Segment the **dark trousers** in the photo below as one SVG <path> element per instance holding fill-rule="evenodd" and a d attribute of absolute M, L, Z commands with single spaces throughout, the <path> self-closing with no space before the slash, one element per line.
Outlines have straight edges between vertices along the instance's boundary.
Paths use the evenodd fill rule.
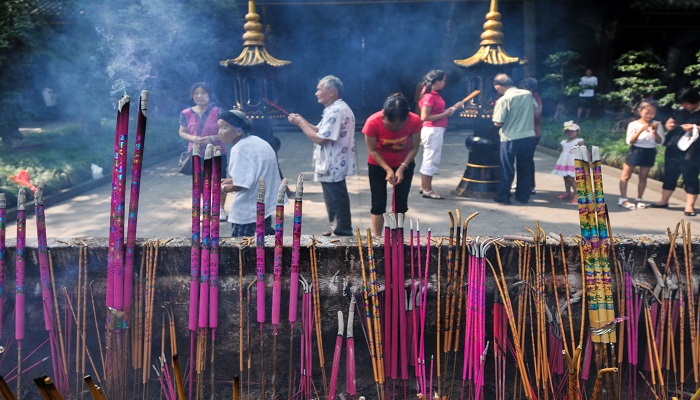
<path fill-rule="evenodd" d="M 386 212 L 387 202 L 387 190 L 386 171 L 381 167 L 372 164 L 368 164 L 368 174 L 370 186 L 371 198 L 371 215 L 381 215 Z M 396 207 L 396 213 L 406 213 L 408 209 L 407 201 L 411 186 L 416 161 L 412 161 L 404 171 L 404 180 L 392 189 L 396 191 L 395 195 Z M 399 168 L 391 168 L 395 171 Z"/>
<path fill-rule="evenodd" d="M 526 203 L 530 197 L 530 192 L 534 184 L 533 180 L 534 174 L 534 162 L 532 162 L 532 141 L 528 138 L 505 141 L 500 143 L 500 157 L 499 170 L 501 180 L 495 200 L 499 202 L 505 202 L 510 201 L 510 192 L 512 184 L 517 175 L 517 184 L 515 194 L 516 201 Z"/>
<path fill-rule="evenodd" d="M 353 236 L 351 217 L 350 201 L 345 178 L 341 181 L 337 182 L 321 182 L 324 200 L 331 228 L 331 233 L 337 236 Z"/>

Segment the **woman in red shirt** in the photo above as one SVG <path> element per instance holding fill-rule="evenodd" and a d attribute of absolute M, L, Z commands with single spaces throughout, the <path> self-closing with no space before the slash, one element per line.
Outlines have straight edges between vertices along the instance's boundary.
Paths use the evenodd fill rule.
<path fill-rule="evenodd" d="M 423 161 L 420 168 L 421 178 L 421 192 L 424 198 L 435 199 L 444 199 L 442 195 L 433 189 L 432 184 L 433 177 L 438 170 L 440 166 L 444 133 L 448 124 L 448 117 L 453 115 L 456 110 L 463 105 L 461 101 L 446 109 L 446 103 L 439 93 L 446 85 L 446 73 L 441 70 L 432 70 L 425 75 L 421 87 L 421 96 L 418 102 L 420 116 L 423 122 L 423 127 L 421 133 L 421 143 L 424 149 L 423 154 Z"/>
<path fill-rule="evenodd" d="M 386 211 L 387 195 L 387 182 L 394 186 L 395 213 L 404 213 L 408 210 L 407 201 L 415 166 L 414 160 L 420 144 L 420 133 L 422 126 L 422 122 L 419 116 L 409 111 L 409 102 L 402 93 L 394 93 L 386 99 L 382 110 L 371 115 L 367 120 L 362 130 L 364 134 L 368 151 L 368 174 L 370 183 L 371 199 L 372 226 L 375 236 L 382 236 L 384 221 L 383 215 Z"/>

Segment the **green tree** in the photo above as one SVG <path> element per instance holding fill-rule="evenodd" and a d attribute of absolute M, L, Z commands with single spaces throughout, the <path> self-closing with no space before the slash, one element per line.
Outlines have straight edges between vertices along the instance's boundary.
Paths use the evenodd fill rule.
<path fill-rule="evenodd" d="M 665 67 L 659 57 L 648 51 L 630 51 L 620 56 L 616 61 L 614 67 L 617 77 L 612 80 L 618 89 L 601 96 L 605 102 L 615 109 L 621 109 L 627 112 L 633 112 L 637 104 L 644 99 L 653 98 L 658 100 L 664 105 L 668 101 L 667 90 L 664 73 Z"/>
<path fill-rule="evenodd" d="M 700 50 L 696 54 L 696 63 L 688 66 L 684 69 L 684 73 L 692 79 L 690 83 L 693 87 L 700 87 Z"/>
<path fill-rule="evenodd" d="M 542 79 L 542 96 L 551 104 L 557 104 L 556 110 L 554 116 L 558 118 L 565 118 L 567 113 L 566 110 L 570 107 L 580 91 L 578 83 L 580 74 L 582 67 L 580 64 L 581 55 L 574 51 L 563 51 L 549 55 L 545 61 L 545 65 L 549 68 L 550 72 L 545 75 Z"/>

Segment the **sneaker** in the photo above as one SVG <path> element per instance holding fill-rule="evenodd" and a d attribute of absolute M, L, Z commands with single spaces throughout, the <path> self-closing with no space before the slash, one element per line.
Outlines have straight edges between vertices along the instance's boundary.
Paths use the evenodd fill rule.
<path fill-rule="evenodd" d="M 223 208 L 220 208 L 220 212 L 219 219 L 221 221 L 227 221 L 228 217 L 228 216 L 226 212 Z"/>

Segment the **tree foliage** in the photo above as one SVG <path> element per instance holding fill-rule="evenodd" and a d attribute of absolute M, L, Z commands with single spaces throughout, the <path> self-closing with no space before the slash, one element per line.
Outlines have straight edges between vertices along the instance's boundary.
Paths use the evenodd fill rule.
<path fill-rule="evenodd" d="M 645 99 L 652 98 L 659 100 L 662 105 L 668 101 L 667 90 L 664 73 L 665 68 L 661 59 L 650 51 L 630 51 L 620 56 L 616 61 L 614 67 L 617 77 L 612 80 L 618 89 L 601 96 L 612 107 L 625 109 L 630 112 L 634 110 L 639 102 Z"/>
<path fill-rule="evenodd" d="M 550 71 L 541 79 L 542 95 L 548 103 L 557 104 L 557 108 L 565 107 L 569 103 L 577 96 L 580 91 L 578 84 L 582 68 L 580 61 L 581 57 L 580 54 L 574 51 L 564 51 L 550 54 L 544 62 Z"/>
<path fill-rule="evenodd" d="M 687 66 L 684 70 L 685 74 L 692 79 L 690 84 L 694 87 L 700 87 L 700 50 L 696 54 L 696 63 L 692 65 Z"/>

